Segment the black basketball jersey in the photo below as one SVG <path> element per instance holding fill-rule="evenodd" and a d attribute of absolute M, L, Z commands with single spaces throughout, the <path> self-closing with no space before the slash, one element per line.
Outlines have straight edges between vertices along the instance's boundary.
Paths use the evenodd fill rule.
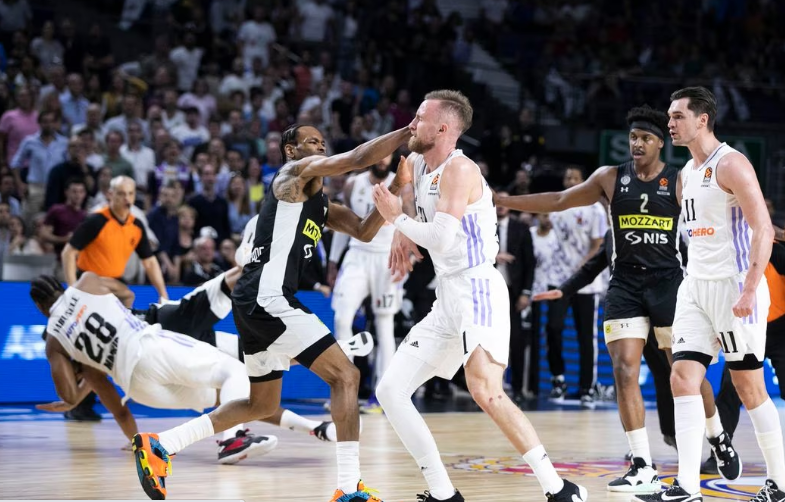
<path fill-rule="evenodd" d="M 612 226 L 614 247 L 612 257 L 614 267 L 624 265 L 654 269 L 678 268 L 682 265 L 678 247 L 678 233 L 677 228 L 681 210 L 676 193 L 679 171 L 676 167 L 666 164 L 659 176 L 649 181 L 643 181 L 638 178 L 632 160 L 618 166 L 614 191 L 609 210 Z"/>
<path fill-rule="evenodd" d="M 297 292 L 301 273 L 310 259 L 318 259 L 316 247 L 321 237 L 327 218 L 329 200 L 321 189 L 304 202 L 292 203 L 280 201 L 275 197 L 271 190 L 264 200 L 257 223 L 254 242 L 249 262 L 245 265 L 232 294 L 233 299 L 242 303 L 250 303 L 261 297 L 292 296 Z"/>

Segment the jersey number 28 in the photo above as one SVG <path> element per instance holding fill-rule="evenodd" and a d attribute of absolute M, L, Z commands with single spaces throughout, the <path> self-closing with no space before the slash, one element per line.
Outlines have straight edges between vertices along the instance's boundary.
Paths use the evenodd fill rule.
<path fill-rule="evenodd" d="M 116 328 L 107 322 L 97 313 L 93 313 L 85 320 L 85 326 L 87 331 L 80 332 L 76 338 L 74 344 L 76 348 L 86 354 L 90 359 L 98 364 L 104 364 L 109 370 L 111 367 L 105 360 L 105 355 L 107 347 L 114 339 L 116 335 Z"/>

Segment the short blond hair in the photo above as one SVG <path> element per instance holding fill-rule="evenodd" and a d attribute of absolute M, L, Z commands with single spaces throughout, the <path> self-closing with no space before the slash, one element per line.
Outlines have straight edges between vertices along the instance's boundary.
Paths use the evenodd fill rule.
<path fill-rule="evenodd" d="M 459 120 L 459 124 L 461 128 L 460 134 L 464 133 L 472 126 L 473 109 L 469 100 L 466 96 L 459 91 L 443 89 L 429 92 L 424 97 L 425 100 L 434 100 L 439 101 L 441 111 L 453 114 Z"/>

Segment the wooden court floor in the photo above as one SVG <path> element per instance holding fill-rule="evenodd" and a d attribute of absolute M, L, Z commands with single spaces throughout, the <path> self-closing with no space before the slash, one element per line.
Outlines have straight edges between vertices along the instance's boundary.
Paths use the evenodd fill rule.
<path fill-rule="evenodd" d="M 120 450 L 125 441 L 118 427 L 109 418 L 98 424 L 78 424 L 59 421 L 0 422 L 0 497 L 4 499 L 147 499 L 138 483 L 131 452 Z M 260 423 L 249 424 L 253 432 L 278 435 L 278 448 L 266 456 L 254 458 L 233 466 L 217 465 L 215 443 L 207 439 L 178 454 L 173 463 L 173 474 L 168 480 L 169 499 L 241 499 L 247 501 L 328 501 L 335 486 L 335 448 L 330 444 L 319 442 L 315 438 Z M 514 501 L 545 501 L 537 483 L 524 463 L 486 416 L 480 413 L 443 413 L 426 415 L 452 479 L 469 502 Z M 615 410 L 599 411 L 549 411 L 528 413 L 554 463 L 570 479 L 587 487 L 592 501 L 627 501 L 631 497 L 607 493 L 605 484 L 626 470 L 623 459 L 628 447 Z M 412 501 L 426 486 L 413 459 L 408 455 L 384 416 L 364 416 L 361 453 L 362 473 L 368 485 L 380 490 L 384 501 Z M 762 484 L 765 471 L 748 417 L 744 413 L 734 442 L 744 461 L 744 477 L 732 484 L 705 479 L 705 500 L 749 500 Z M 647 416 L 653 454 L 663 476 L 675 474 L 676 452 L 661 441 L 654 412 Z M 140 428 L 149 431 L 161 430 L 183 422 L 180 418 L 139 419 Z"/>

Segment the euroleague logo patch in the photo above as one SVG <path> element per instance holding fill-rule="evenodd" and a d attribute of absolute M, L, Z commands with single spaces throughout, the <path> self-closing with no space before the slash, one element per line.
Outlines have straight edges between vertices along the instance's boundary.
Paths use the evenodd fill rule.
<path fill-rule="evenodd" d="M 747 500 L 757 493 L 766 480 L 766 470 L 763 464 L 744 464 L 744 476 L 734 481 L 726 481 L 718 475 L 701 475 L 701 490 L 704 497 L 713 497 L 728 500 Z M 606 478 L 610 481 L 623 475 L 629 467 L 629 463 L 615 460 L 597 460 L 586 462 L 552 462 L 560 476 L 567 478 L 582 477 Z M 512 474 L 534 477 L 532 469 L 519 457 L 486 458 L 482 457 L 462 459 L 448 466 L 455 469 L 487 473 Z M 661 472 L 674 473 L 679 469 L 676 463 L 666 463 L 659 466 Z M 670 474 L 659 478 L 668 486 L 673 483 L 675 476 Z"/>

